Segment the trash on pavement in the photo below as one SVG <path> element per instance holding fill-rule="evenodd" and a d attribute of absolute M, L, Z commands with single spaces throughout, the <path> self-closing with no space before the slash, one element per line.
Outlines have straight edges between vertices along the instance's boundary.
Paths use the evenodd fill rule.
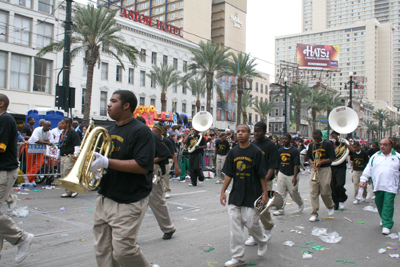
<path fill-rule="evenodd" d="M 210 247 L 209 249 L 203 251 L 205 252 L 209 252 L 215 250 L 215 248 L 214 247 Z"/>
<path fill-rule="evenodd" d="M 62 211 L 66 211 L 68 210 L 64 207 L 62 207 L 58 210 Z"/>
<path fill-rule="evenodd" d="M 308 253 L 305 253 L 302 255 L 303 259 L 311 259 L 314 257 L 312 255 Z"/>
<path fill-rule="evenodd" d="M 336 262 L 340 262 L 344 264 L 345 263 L 355 264 L 355 262 L 352 262 L 348 260 L 336 260 Z"/>
<path fill-rule="evenodd" d="M 29 213 L 28 208 L 28 206 L 23 206 L 25 207 L 19 207 L 15 208 L 12 212 L 12 216 L 20 217 L 22 218 L 27 217 L 28 213 Z"/>
<path fill-rule="evenodd" d="M 390 254 L 388 255 L 392 258 L 399 258 L 400 257 L 399 254 Z"/>
<path fill-rule="evenodd" d="M 320 228 L 314 227 L 311 234 L 315 236 L 319 236 L 327 234 L 327 229 L 325 228 Z"/>
<path fill-rule="evenodd" d="M 378 253 L 382 254 L 386 252 L 386 249 L 384 248 L 380 248 L 378 251 Z"/>
<path fill-rule="evenodd" d="M 328 243 L 336 243 L 340 242 L 340 241 L 342 238 L 342 236 L 338 236 L 340 235 L 336 232 L 331 232 L 333 233 L 327 233 L 329 234 L 319 236 L 322 241 Z"/>
<path fill-rule="evenodd" d="M 292 241 L 286 241 L 282 244 L 289 247 L 292 247 L 295 243 Z"/>
<path fill-rule="evenodd" d="M 399 237 L 399 235 L 395 233 L 392 233 L 386 236 L 392 239 L 398 239 Z"/>
<path fill-rule="evenodd" d="M 373 208 L 372 206 L 367 206 L 362 209 L 366 211 L 378 212 L 377 208 Z"/>
<path fill-rule="evenodd" d="M 354 222 L 350 219 L 346 217 L 343 218 L 347 220 L 352 223 Z"/>

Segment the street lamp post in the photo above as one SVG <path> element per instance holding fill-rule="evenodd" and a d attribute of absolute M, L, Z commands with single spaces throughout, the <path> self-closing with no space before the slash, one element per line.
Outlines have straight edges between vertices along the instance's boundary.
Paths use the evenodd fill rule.
<path fill-rule="evenodd" d="M 287 132 L 287 77 L 284 77 L 284 82 L 285 98 L 285 109 L 284 116 L 285 114 L 285 119 L 284 134 L 288 133 Z"/>
<path fill-rule="evenodd" d="M 356 82 L 353 81 L 353 72 L 349 72 L 350 80 L 351 81 L 347 82 L 348 85 L 349 83 L 349 90 L 350 88 L 349 97 L 349 107 L 352 108 L 353 108 L 352 101 L 352 93 L 353 85 L 354 83 L 354 87 L 356 90 L 357 86 Z M 350 139 L 353 138 L 353 133 L 349 133 L 348 136 Z M 347 87 L 345 83 L 345 89 L 347 89 Z"/>

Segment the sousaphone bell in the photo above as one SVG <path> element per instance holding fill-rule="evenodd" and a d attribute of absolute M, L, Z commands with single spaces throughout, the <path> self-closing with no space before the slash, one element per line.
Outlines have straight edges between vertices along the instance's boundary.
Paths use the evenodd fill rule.
<path fill-rule="evenodd" d="M 192 126 L 196 131 L 201 132 L 202 132 L 206 131 L 211 127 L 213 120 L 212 114 L 206 111 L 201 111 L 197 113 L 196 113 L 192 120 Z M 198 140 L 192 140 L 192 142 L 189 146 L 188 148 L 188 152 L 191 153 L 195 151 L 197 146 L 200 144 L 202 138 L 202 134 L 200 133 L 198 136 Z"/>

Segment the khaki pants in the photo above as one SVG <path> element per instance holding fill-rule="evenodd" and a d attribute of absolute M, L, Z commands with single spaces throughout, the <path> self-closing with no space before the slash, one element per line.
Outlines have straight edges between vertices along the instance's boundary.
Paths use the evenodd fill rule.
<path fill-rule="evenodd" d="M 3 241 L 4 239 L 13 245 L 18 244 L 22 242 L 27 238 L 28 234 L 23 230 L 17 227 L 14 221 L 8 216 L 2 213 L 0 209 L 0 252 L 3 247 Z M 9 198 L 11 189 L 15 182 L 17 178 L 17 173 L 18 175 L 17 169 L 9 171 L 0 171 L 0 208 L 1 208 L 3 203 Z"/>
<path fill-rule="evenodd" d="M 167 233 L 175 232 L 175 227 L 170 217 L 169 211 L 164 197 L 162 184 L 161 180 L 156 184 L 153 183 L 153 187 L 151 192 L 149 196 L 149 204 L 157 221 L 162 232 Z M 159 165 L 154 165 L 154 173 L 158 173 Z"/>
<path fill-rule="evenodd" d="M 357 171 L 353 170 L 352 181 L 354 185 L 354 199 L 357 196 L 359 188 L 360 178 L 362 175 L 363 171 Z M 363 197 L 366 198 L 368 192 L 367 191 L 368 186 L 365 186 L 364 188 Z"/>
<path fill-rule="evenodd" d="M 331 180 L 331 167 L 320 167 L 315 181 L 310 180 L 310 197 L 312 208 L 311 216 L 312 214 L 318 217 L 319 203 L 319 195 L 320 195 L 326 207 L 330 209 L 334 208 L 334 204 L 332 199 Z M 311 168 L 311 176 L 310 174 L 311 179 L 314 175 L 314 170 L 315 169 Z"/>
<path fill-rule="evenodd" d="M 229 219 L 230 229 L 230 249 L 234 259 L 242 259 L 243 261 L 245 248 L 244 247 L 244 241 L 243 237 L 244 231 L 244 226 L 246 226 L 256 242 L 260 245 L 264 245 L 267 243 L 267 239 L 256 215 L 254 208 L 245 207 L 241 206 L 229 205 L 228 208 Z"/>
<path fill-rule="evenodd" d="M 61 157 L 60 172 L 61 178 L 62 178 L 66 177 L 69 174 L 75 163 L 75 161 L 71 158 L 67 156 L 63 156 Z M 69 195 L 71 195 L 73 192 L 66 189 L 65 188 L 65 192 Z"/>
<path fill-rule="evenodd" d="M 136 243 L 138 232 L 148 206 L 149 197 L 146 197 L 136 202 L 127 204 L 118 203 L 99 194 L 97 197 L 94 216 L 94 224 L 93 228 L 94 236 L 94 248 L 98 267 L 130 267 L 135 266 L 148 267 L 152 266 L 141 251 L 140 247 Z"/>
<path fill-rule="evenodd" d="M 222 175 L 222 170 L 226 159 L 226 155 L 218 155 L 217 153 L 216 164 L 216 172 L 218 181 L 222 181 L 223 182 L 225 178 L 223 174 Z"/>
<path fill-rule="evenodd" d="M 297 177 L 297 182 L 296 186 L 293 186 L 292 180 L 293 178 L 293 174 L 292 176 L 288 176 L 284 174 L 281 172 L 278 173 L 277 188 L 278 192 L 282 197 L 284 201 L 288 192 L 289 194 L 295 203 L 299 206 L 303 205 L 303 201 L 298 191 L 298 185 L 299 177 Z M 282 207 L 283 211 L 284 207 Z"/>
<path fill-rule="evenodd" d="M 170 181 L 170 173 L 169 175 L 172 166 L 174 162 L 173 159 L 168 159 L 168 164 L 165 165 L 166 171 L 167 172 L 163 175 L 164 185 L 163 191 L 166 192 L 171 192 L 171 189 L 169 185 Z"/>

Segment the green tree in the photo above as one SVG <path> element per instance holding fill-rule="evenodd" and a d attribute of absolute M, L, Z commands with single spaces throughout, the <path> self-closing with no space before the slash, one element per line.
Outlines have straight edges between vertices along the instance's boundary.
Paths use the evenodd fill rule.
<path fill-rule="evenodd" d="M 373 121 L 365 121 L 363 122 L 365 126 L 367 129 L 367 137 L 369 141 L 370 138 L 370 133 L 376 131 L 374 130 L 378 127 L 377 126 Z"/>
<path fill-rule="evenodd" d="M 228 63 L 228 59 L 227 61 L 228 53 L 227 55 L 228 48 L 221 48 L 219 44 L 214 44 L 208 40 L 207 44 L 200 40 L 199 48 L 191 49 L 190 50 L 194 56 L 190 59 L 194 62 L 188 66 L 189 70 L 192 72 L 185 76 L 185 78 L 189 78 L 194 75 L 199 74 L 201 77 L 206 79 L 206 86 L 207 98 L 206 109 L 209 113 L 211 109 L 211 98 L 214 79 L 214 72 L 223 69 Z"/>
<path fill-rule="evenodd" d="M 206 85 L 204 79 L 202 79 L 199 77 L 192 77 L 186 82 L 185 83 L 187 87 L 192 93 L 194 95 L 195 95 L 197 100 L 196 103 L 197 112 L 200 112 L 200 97 L 205 95 L 206 91 Z"/>
<path fill-rule="evenodd" d="M 329 119 L 329 116 L 332 110 L 337 107 L 342 105 L 342 103 L 338 96 L 339 95 L 335 92 L 326 92 L 323 103 L 324 109 L 325 111 L 326 109 L 327 119 Z M 330 130 L 330 126 L 328 121 L 327 125 L 328 135 L 329 135 Z"/>
<path fill-rule="evenodd" d="M 246 111 L 248 107 L 253 107 L 251 106 L 255 103 L 254 99 L 253 99 L 250 91 L 246 91 L 243 93 L 243 97 L 241 103 L 242 108 L 243 112 L 242 111 L 243 117 L 243 123 L 246 124 L 247 124 L 247 111 Z"/>
<path fill-rule="evenodd" d="M 292 98 L 295 105 L 295 109 L 296 127 L 296 132 L 300 131 L 301 113 L 302 102 L 303 103 L 304 103 L 305 97 L 311 93 L 311 89 L 307 87 L 307 85 L 304 81 L 300 81 L 302 82 L 296 84 L 296 83 L 291 84 L 291 98 Z"/>
<path fill-rule="evenodd" d="M 387 118 L 385 122 L 386 126 L 387 127 L 388 127 L 390 132 L 389 133 L 390 138 L 392 135 L 392 129 L 394 125 L 395 125 L 397 121 L 393 119 L 388 118 L 388 120 Z"/>
<path fill-rule="evenodd" d="M 379 131 L 378 140 L 381 140 L 382 138 L 382 133 L 383 123 L 388 117 L 388 112 L 382 109 L 377 109 L 379 110 L 374 111 L 372 115 L 373 118 L 377 120 L 378 120 L 379 124 Z"/>
<path fill-rule="evenodd" d="M 87 124 L 90 118 L 90 114 L 92 94 L 94 67 L 96 63 L 100 64 L 100 47 L 103 47 L 103 52 L 116 58 L 123 69 L 126 69 L 117 52 L 124 54 L 133 66 L 137 66 L 137 56 L 141 56 L 136 48 L 128 44 L 122 36 L 116 34 L 121 30 L 121 26 L 118 26 L 115 16 L 119 10 L 110 10 L 103 7 L 97 8 L 93 5 L 89 5 L 85 6 L 75 5 L 76 11 L 72 19 L 71 54 L 71 60 L 79 53 L 85 54 L 85 61 L 87 65 L 87 73 L 86 90 L 83 109 L 84 123 Z M 64 50 L 64 39 L 50 44 L 42 48 L 36 55 L 40 57 L 49 52 L 58 52 Z"/>
<path fill-rule="evenodd" d="M 250 54 L 242 53 L 240 52 L 236 54 L 232 53 L 229 53 L 233 60 L 229 62 L 226 68 L 222 69 L 218 76 L 226 75 L 231 76 L 235 76 L 237 80 L 236 86 L 237 90 L 237 125 L 241 124 L 242 106 L 242 98 L 246 85 L 246 80 L 251 80 L 256 77 L 263 79 L 263 77 L 254 68 L 258 65 L 255 63 L 255 58 L 250 59 Z"/>
<path fill-rule="evenodd" d="M 261 121 L 265 121 L 268 126 L 267 115 L 273 110 L 276 105 L 274 102 L 272 102 L 273 99 L 270 101 L 266 99 L 265 100 L 261 100 L 257 102 L 255 102 L 254 108 L 256 112 L 260 115 Z"/>
<path fill-rule="evenodd" d="M 326 96 L 325 97 L 326 92 L 320 89 L 321 88 L 317 88 L 315 89 L 311 89 L 311 93 L 307 96 L 305 98 L 305 105 L 309 111 L 310 110 L 311 110 L 312 122 L 312 130 L 313 132 L 316 128 L 316 120 L 317 112 L 324 110 L 323 102 Z"/>
<path fill-rule="evenodd" d="M 161 87 L 161 109 L 162 111 L 166 111 L 166 93 L 169 88 L 177 84 L 181 81 L 180 72 L 174 69 L 175 68 L 171 65 L 169 66 L 165 64 L 160 64 L 160 67 L 159 67 L 155 65 L 152 66 L 152 70 L 150 70 L 150 74 L 147 74 L 148 78 L 149 77 L 157 84 Z"/>

